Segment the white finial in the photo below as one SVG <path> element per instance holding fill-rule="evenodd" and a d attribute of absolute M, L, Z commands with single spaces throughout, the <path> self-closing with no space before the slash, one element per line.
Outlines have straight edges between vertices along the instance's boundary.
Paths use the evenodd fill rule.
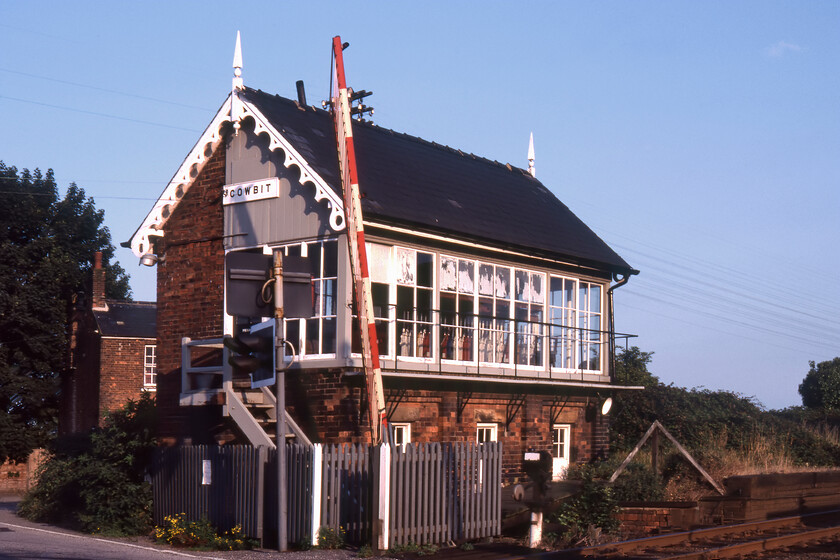
<path fill-rule="evenodd" d="M 232 86 L 234 90 L 241 90 L 244 88 L 242 76 L 242 68 L 243 64 L 242 59 L 240 32 L 237 31 L 235 50 L 233 61 L 234 75 Z"/>
<path fill-rule="evenodd" d="M 528 172 L 535 178 L 535 165 L 534 167 L 535 157 L 533 133 L 531 131 L 528 152 L 527 158 L 529 162 Z"/>

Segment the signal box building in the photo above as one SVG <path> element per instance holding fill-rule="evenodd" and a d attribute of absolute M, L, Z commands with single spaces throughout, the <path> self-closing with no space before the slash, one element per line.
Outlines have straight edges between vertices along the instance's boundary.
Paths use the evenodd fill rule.
<path fill-rule="evenodd" d="M 558 477 L 570 462 L 585 462 L 608 453 L 608 424 L 599 409 L 616 388 L 610 373 L 613 343 L 612 291 L 636 272 L 528 171 L 365 122 L 355 122 L 353 130 L 388 421 L 396 443 L 500 440 L 504 445 L 504 471 L 509 480 L 519 475 L 525 451 L 551 450 Z M 352 283 L 334 124 L 330 112 L 307 105 L 302 95 L 295 101 L 243 86 L 237 77 L 234 88 L 128 244 L 144 264 L 157 265 L 157 383 L 163 441 L 169 444 L 231 442 L 273 446 L 273 393 L 266 388 L 254 390 L 227 365 L 222 339 L 264 318 L 233 316 L 226 311 L 226 255 L 236 252 L 308 257 L 314 306 L 312 318 L 285 320 L 285 336 L 297 356 L 285 375 L 289 438 L 322 443 L 366 442 L 371 437 L 357 323 L 352 306 Z"/>

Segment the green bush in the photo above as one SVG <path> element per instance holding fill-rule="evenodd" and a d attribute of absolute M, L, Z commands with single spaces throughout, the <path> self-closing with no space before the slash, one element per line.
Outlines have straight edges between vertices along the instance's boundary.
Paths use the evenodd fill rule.
<path fill-rule="evenodd" d="M 108 415 L 103 426 L 85 434 L 59 438 L 50 447 L 50 456 L 37 473 L 37 485 L 24 496 L 18 511 L 23 517 L 34 521 L 66 524 L 86 532 L 116 535 L 147 534 L 151 528 L 152 495 L 150 485 L 144 480 L 155 444 L 154 438 L 156 419 L 155 403 L 151 396 L 144 394 L 139 401 L 130 401 L 123 408 Z"/>
<path fill-rule="evenodd" d="M 613 484 L 613 495 L 617 502 L 662 501 L 665 497 L 665 485 L 662 477 L 653 472 L 650 466 L 636 463 L 631 463 L 620 475 Z"/>
<path fill-rule="evenodd" d="M 594 478 L 597 467 L 584 466 L 578 471 L 582 480 L 581 490 L 573 499 L 562 504 L 555 515 L 553 521 L 562 525 L 566 528 L 561 537 L 565 542 L 577 544 L 588 539 L 595 529 L 608 533 L 616 532 L 620 526 L 617 517 L 619 510 L 618 502 L 615 497 L 612 488 L 605 482 Z"/>

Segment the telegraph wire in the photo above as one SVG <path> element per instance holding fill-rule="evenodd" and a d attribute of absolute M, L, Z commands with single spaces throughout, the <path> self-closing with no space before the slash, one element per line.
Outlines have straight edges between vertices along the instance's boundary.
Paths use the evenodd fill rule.
<path fill-rule="evenodd" d="M 182 103 L 164 99 L 145 96 L 101 87 L 87 84 L 83 84 L 75 82 L 8 69 L 0 67 L 0 71 L 34 78 L 98 91 L 149 101 L 166 104 L 174 106 L 199 110 L 204 111 L 213 111 L 213 109 Z"/>
<path fill-rule="evenodd" d="M 0 94 L 0 99 L 6 99 L 19 102 L 32 104 L 56 109 L 108 118 L 141 124 L 149 125 L 201 134 L 200 130 L 159 123 L 126 117 L 108 114 L 92 111 L 56 105 L 13 97 Z"/>

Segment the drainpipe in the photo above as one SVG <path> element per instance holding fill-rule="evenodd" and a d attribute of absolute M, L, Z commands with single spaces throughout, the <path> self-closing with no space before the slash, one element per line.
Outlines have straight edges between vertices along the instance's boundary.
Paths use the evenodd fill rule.
<path fill-rule="evenodd" d="M 639 272 L 631 269 L 631 271 L 625 274 L 613 274 L 613 278 L 617 283 L 613 284 L 607 291 L 608 297 L 609 332 L 610 332 L 609 340 L 610 366 L 610 371 L 609 373 L 611 382 L 615 381 L 615 336 L 614 315 L 613 292 L 616 289 L 628 283 L 631 275 Z"/>

